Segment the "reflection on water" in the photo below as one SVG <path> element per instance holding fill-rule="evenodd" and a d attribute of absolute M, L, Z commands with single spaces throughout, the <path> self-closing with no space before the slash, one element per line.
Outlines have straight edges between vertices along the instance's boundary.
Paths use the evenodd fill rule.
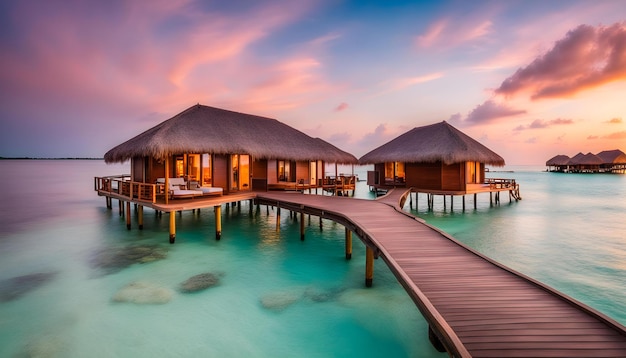
<path fill-rule="evenodd" d="M 0 300 L 0 356 L 104 357 L 203 356 L 378 356 L 443 357 L 428 343 L 426 322 L 381 260 L 375 262 L 374 288 L 363 288 L 365 246 L 354 239 L 353 260 L 344 260 L 344 227 L 325 220 L 321 231 L 318 217 L 306 222 L 306 239 L 300 241 L 300 223 L 282 210 L 280 232 L 276 232 L 276 212 L 270 208 L 251 208 L 248 203 L 223 211 L 222 241 L 215 241 L 213 211 L 177 214 L 177 244 L 168 245 L 168 219 L 145 209 L 144 230 L 129 230 L 115 208 L 106 210 L 104 200 L 93 192 L 93 177 L 127 172 L 127 166 L 107 166 L 98 161 L 0 161 L 0 193 L 7 204 L 0 207 L 0 297 L 10 297 Z M 626 322 L 626 288 L 625 201 L 614 199 L 626 197 L 626 176 L 563 176 L 531 170 L 516 169 L 514 173 L 496 173 L 513 177 L 521 184 L 523 201 L 490 207 L 488 196 L 480 196 L 476 211 L 469 196 L 465 211 L 455 202 L 454 210 L 437 206 L 432 213 L 425 210 L 426 198 L 420 198 L 415 213 L 483 253 L 563 291 L 622 322 Z M 372 197 L 363 181 L 357 187 L 358 197 Z M 191 286 L 192 294 L 180 288 L 185 282 Z"/>

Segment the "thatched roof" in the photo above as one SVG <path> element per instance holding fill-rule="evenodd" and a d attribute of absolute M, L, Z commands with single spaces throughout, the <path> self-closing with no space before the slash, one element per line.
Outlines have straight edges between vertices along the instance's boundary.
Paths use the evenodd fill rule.
<path fill-rule="evenodd" d="M 584 155 L 581 153 L 578 154 L 570 160 L 568 164 L 571 165 L 598 165 L 603 164 L 603 161 L 597 156 L 596 155 L 589 152 L 590 153 L 588 153 Z"/>
<path fill-rule="evenodd" d="M 548 160 L 546 163 L 547 166 L 563 166 L 568 165 L 569 161 L 570 161 L 570 157 L 566 155 L 558 155 Z"/>
<path fill-rule="evenodd" d="M 249 154 L 256 158 L 296 160 L 320 160 L 341 164 L 353 164 L 358 162 L 355 157 L 318 138 L 313 138 L 285 124 L 273 119 L 206 106 L 198 104 L 165 121 L 108 151 L 103 158 L 108 163 L 125 161 L 135 157 L 145 156 L 163 159 L 173 154 L 190 153 L 203 153 L 226 154 L 234 153 Z"/>
<path fill-rule="evenodd" d="M 405 133 L 385 144 L 369 152 L 359 159 L 359 164 L 372 164 L 395 161 L 412 163 L 427 162 L 436 162 L 440 161 L 446 164 L 474 161 L 497 166 L 504 166 L 505 162 L 503 158 L 480 143 L 460 131 L 445 121 L 434 124 L 415 128 Z"/>
<path fill-rule="evenodd" d="M 597 155 L 603 162 L 603 164 L 626 164 L 626 154 L 620 150 L 607 150 L 599 153 Z"/>

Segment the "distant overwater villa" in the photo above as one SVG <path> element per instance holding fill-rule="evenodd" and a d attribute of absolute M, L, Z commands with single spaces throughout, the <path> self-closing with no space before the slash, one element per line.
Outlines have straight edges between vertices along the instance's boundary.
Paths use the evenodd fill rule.
<path fill-rule="evenodd" d="M 578 173 L 617 173 L 622 174 L 626 173 L 626 154 L 617 148 L 616 150 L 606 150 L 596 154 L 590 153 L 584 154 L 581 152 L 571 158 L 566 155 L 558 155 L 545 162 L 549 172 Z"/>

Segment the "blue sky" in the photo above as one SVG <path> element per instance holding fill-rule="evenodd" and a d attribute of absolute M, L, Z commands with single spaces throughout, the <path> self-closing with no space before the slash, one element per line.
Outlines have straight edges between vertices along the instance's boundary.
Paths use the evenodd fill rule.
<path fill-rule="evenodd" d="M 541 164 L 554 155 L 626 148 L 626 109 L 622 98 L 626 88 L 626 3 L 621 1 L 454 1 L 443 2 L 343 1 L 245 1 L 217 2 L 195 1 L 8 1 L 0 4 L 0 156 L 69 157 L 101 157 L 107 150 L 197 103 L 275 118 L 315 137 L 326 140 L 358 157 L 412 128 L 446 120 L 504 157 L 508 164 Z"/>

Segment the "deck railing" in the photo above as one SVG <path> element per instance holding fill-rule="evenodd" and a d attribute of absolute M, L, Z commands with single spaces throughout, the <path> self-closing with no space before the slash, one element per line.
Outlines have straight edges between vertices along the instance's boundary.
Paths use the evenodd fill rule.
<path fill-rule="evenodd" d="M 486 178 L 485 180 L 485 184 L 489 184 L 490 188 L 495 189 L 504 189 L 508 188 L 512 189 L 516 188 L 517 185 L 515 179 L 490 178 Z"/>
<path fill-rule="evenodd" d="M 117 176 L 95 177 L 94 180 L 94 190 L 100 193 L 116 194 L 118 196 L 125 197 L 131 200 L 147 201 L 149 202 L 156 203 L 157 195 L 165 193 L 165 189 L 164 184 L 155 184 L 131 181 L 130 179 L 130 175 L 115 175 Z"/>

